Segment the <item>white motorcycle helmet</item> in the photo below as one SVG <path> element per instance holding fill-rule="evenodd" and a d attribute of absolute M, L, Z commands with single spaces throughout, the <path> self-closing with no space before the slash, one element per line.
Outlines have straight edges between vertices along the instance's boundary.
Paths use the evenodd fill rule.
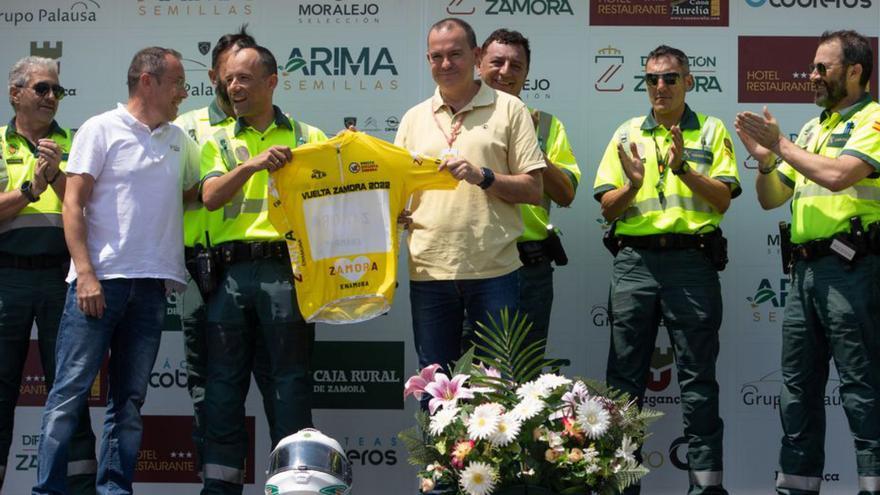
<path fill-rule="evenodd" d="M 306 428 L 281 440 L 271 454 L 265 488 L 265 495 L 349 495 L 352 483 L 352 469 L 344 451 L 338 442 L 315 429 Z"/>

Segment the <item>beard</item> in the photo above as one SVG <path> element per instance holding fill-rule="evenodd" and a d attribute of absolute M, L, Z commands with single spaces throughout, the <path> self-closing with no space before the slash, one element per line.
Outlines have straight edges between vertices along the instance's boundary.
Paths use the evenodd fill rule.
<path fill-rule="evenodd" d="M 835 107 L 838 103 L 848 96 L 848 92 L 846 86 L 845 78 L 841 77 L 836 80 L 831 79 L 819 81 L 816 85 L 819 86 L 824 87 L 825 91 L 823 94 L 815 96 L 815 103 L 819 106 L 828 109 Z"/>

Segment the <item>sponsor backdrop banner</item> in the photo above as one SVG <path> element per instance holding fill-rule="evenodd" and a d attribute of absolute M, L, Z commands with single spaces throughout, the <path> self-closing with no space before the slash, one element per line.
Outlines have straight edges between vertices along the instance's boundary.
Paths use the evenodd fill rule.
<path fill-rule="evenodd" d="M 4 0 L 0 9 L 0 66 L 7 70 L 14 61 L 31 53 L 59 60 L 61 84 L 69 89 L 56 118 L 70 128 L 126 99 L 125 71 L 135 50 L 148 45 L 170 46 L 183 53 L 188 95 L 181 112 L 205 106 L 214 96 L 207 75 L 216 38 L 244 24 L 277 58 L 280 77 L 274 100 L 284 111 L 331 134 L 342 128 L 343 117 L 357 117 L 360 130 L 392 141 L 403 112 L 432 94 L 434 88 L 425 57 L 427 26 L 443 17 L 458 16 L 473 24 L 480 42 L 497 26 L 519 29 L 532 40 L 532 66 L 522 98 L 529 106 L 554 113 L 564 122 L 584 176 L 573 207 L 552 212 L 572 262 L 554 273 L 556 286 L 549 355 L 572 360 L 567 374 L 604 379 L 609 327 L 607 305 L 611 260 L 599 241 L 605 228 L 591 190 L 597 164 L 614 129 L 626 119 L 650 110 L 642 77 L 645 54 L 662 42 L 685 50 L 697 83 L 686 99 L 694 110 L 720 117 L 731 132 L 735 112 L 768 105 L 786 133 L 793 134 L 820 110 L 811 103 L 808 73 L 818 34 L 827 29 L 852 28 L 872 37 L 876 55 L 880 29 L 880 0 L 83 0 Z M 734 138 L 744 191 L 727 212 L 723 227 L 730 242 L 730 265 L 721 275 L 725 310 L 718 369 L 725 426 L 725 483 L 732 494 L 765 494 L 772 490 L 779 441 L 780 329 L 790 284 L 780 268 L 777 223 L 790 217 L 786 207 L 766 213 L 759 208 L 753 187 L 757 165 Z M 319 326 L 313 371 L 317 427 L 339 440 L 354 465 L 356 494 L 417 493 L 413 470 L 395 434 L 411 425 L 416 403 L 402 400 L 402 382 L 416 370 L 403 248 L 396 304 L 388 314 L 357 326 Z M 136 478 L 138 494 L 197 494 L 199 489 L 191 437 L 191 412 L 179 319 L 181 298 L 174 298 L 166 316 L 166 328 L 144 408 L 145 432 Z M 669 338 L 661 330 L 652 357 L 646 403 L 665 412 L 645 446 L 645 462 L 653 471 L 644 481 L 650 494 L 682 493 L 687 487 L 686 444 L 682 437 L 677 377 Z M 34 341 L 29 350 L 3 493 L 26 493 L 34 481 L 41 414 L 46 389 Z M 838 395 L 839 380 L 833 371 L 824 400 L 829 422 L 823 493 L 842 494 L 856 492 L 855 456 Z M 246 494 L 261 494 L 270 445 L 259 392 L 253 387 L 247 403 L 248 454 Z M 106 371 L 97 377 L 90 399 L 93 427 L 100 432 L 107 391 Z M 5 102 L 0 120 L 8 122 L 12 110 Z M 876 75 L 870 87 L 876 99 Z"/>

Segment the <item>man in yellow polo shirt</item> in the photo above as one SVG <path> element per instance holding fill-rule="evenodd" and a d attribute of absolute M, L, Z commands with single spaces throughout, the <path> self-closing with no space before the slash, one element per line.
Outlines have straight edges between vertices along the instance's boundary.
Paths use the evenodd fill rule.
<path fill-rule="evenodd" d="M 204 494 L 241 494 L 245 473 L 244 464 L 248 439 L 239 426 L 245 422 L 244 407 L 259 331 L 266 345 L 274 389 L 273 400 L 274 421 L 269 426 L 273 445 L 286 436 L 312 424 L 311 403 L 310 357 L 314 339 L 314 325 L 304 321 L 297 304 L 291 266 L 285 241 L 268 219 L 268 174 L 291 161 L 291 149 L 300 144 L 327 140 L 324 132 L 289 118 L 273 103 L 273 93 L 278 81 L 276 60 L 270 51 L 260 46 L 240 47 L 227 58 L 223 78 L 237 119 L 225 127 L 225 133 L 216 134 L 202 149 L 203 201 L 208 210 L 222 211 L 222 221 L 211 229 L 212 241 L 220 270 L 219 285 L 207 300 L 207 361 L 205 451 L 203 468 Z"/>
<path fill-rule="evenodd" d="M 525 230 L 517 243 L 520 259 L 523 265 L 519 271 L 520 286 L 519 311 L 527 315 L 532 327 L 526 342 L 547 339 L 553 298 L 553 261 L 558 265 L 568 263 L 558 236 L 550 223 L 551 202 L 564 207 L 572 203 L 581 173 L 574 156 L 563 125 L 554 115 L 533 109 L 531 113 L 535 125 L 539 144 L 547 165 L 543 170 L 543 197 L 540 205 L 520 205 Z M 484 83 L 497 90 L 519 97 L 528 75 L 530 64 L 530 53 L 529 40 L 517 31 L 498 29 L 489 35 L 482 45 L 479 72 Z"/>
<path fill-rule="evenodd" d="M 437 89 L 432 97 L 413 107 L 402 118 L 394 144 L 423 154 L 444 159 L 441 168 L 447 168 L 461 183 L 453 191 L 422 191 L 413 196 L 409 243 L 410 294 L 414 334 L 420 368 L 435 363 L 445 366 L 460 357 L 462 328 L 465 310 L 473 327 L 477 328 L 476 322 L 488 322 L 487 314 L 498 320 L 498 312 L 506 307 L 515 312 L 518 303 L 519 289 L 518 269 L 520 264 L 515 241 L 523 233 L 518 203 L 540 204 L 542 194 L 541 171 L 545 166 L 527 107 L 518 99 L 473 79 L 473 74 L 480 52 L 473 29 L 461 19 L 449 18 L 436 23 L 429 29 L 427 57 Z"/>
<path fill-rule="evenodd" d="M 766 107 L 762 116 L 749 112 L 737 114 L 736 129 L 745 147 L 760 162 L 756 185 L 761 206 L 770 210 L 791 201 L 791 266 L 792 288 L 787 299 L 782 329 L 782 389 L 779 407 L 783 430 L 776 489 L 781 494 L 819 494 L 824 469 L 825 411 L 823 400 L 829 373 L 829 361 L 832 357 L 840 378 L 840 393 L 855 445 L 860 495 L 880 494 L 880 324 L 877 317 L 880 304 L 880 153 L 880 107 L 865 90 L 872 73 L 874 57 L 869 40 L 854 31 L 823 32 L 809 71 L 816 104 L 823 108 L 821 115 L 805 124 L 794 143 L 787 139 Z"/>
<path fill-rule="evenodd" d="M 726 263 L 726 245 L 719 226 L 732 198 L 741 193 L 732 143 L 725 127 L 717 118 L 696 113 L 685 102 L 686 91 L 694 85 L 687 57 L 682 51 L 662 44 L 646 57 L 645 76 L 651 108 L 650 114 L 628 120 L 616 130 L 605 151 L 594 184 L 594 196 L 601 204 L 602 215 L 612 226 L 606 245 L 615 254 L 610 292 L 611 340 L 607 369 L 607 384 L 642 401 L 660 320 L 664 321 L 673 347 L 680 388 L 690 482 L 689 494 L 727 494 L 722 485 L 722 455 L 723 423 L 719 415 L 718 388 L 715 370 L 723 310 L 718 272 Z M 625 490 L 626 494 L 639 492 L 638 484 Z"/>
<path fill-rule="evenodd" d="M 71 130 L 61 128 L 54 118 L 65 90 L 59 83 L 57 62 L 48 58 L 26 57 L 13 64 L 9 79 L 9 100 L 16 114 L 7 126 L 0 126 L 0 194 L 0 488 L 2 488 L 12 436 L 15 405 L 19 395 L 22 373 L 28 351 L 32 326 L 36 322 L 39 351 L 47 388 L 52 386 L 55 378 L 55 346 L 67 290 L 65 279 L 70 260 L 62 226 L 61 213 L 66 181 L 64 172 L 73 134 Z M 97 465 L 88 408 L 84 403 L 68 456 L 68 488 L 72 494 L 94 494 Z"/>

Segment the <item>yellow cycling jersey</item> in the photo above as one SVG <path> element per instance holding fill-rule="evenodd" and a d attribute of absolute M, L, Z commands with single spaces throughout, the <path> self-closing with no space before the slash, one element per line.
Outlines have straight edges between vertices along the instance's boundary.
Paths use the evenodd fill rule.
<path fill-rule="evenodd" d="M 278 231 L 284 234 L 290 253 L 300 311 L 307 321 L 342 324 L 368 320 L 388 311 L 393 301 L 399 245 L 397 218 L 412 193 L 424 189 L 454 189 L 459 183 L 448 171 L 438 171 L 439 160 L 422 156 L 363 133 L 346 131 L 327 142 L 303 145 L 293 150 L 293 163 L 271 174 L 269 188 L 269 219 Z"/>

